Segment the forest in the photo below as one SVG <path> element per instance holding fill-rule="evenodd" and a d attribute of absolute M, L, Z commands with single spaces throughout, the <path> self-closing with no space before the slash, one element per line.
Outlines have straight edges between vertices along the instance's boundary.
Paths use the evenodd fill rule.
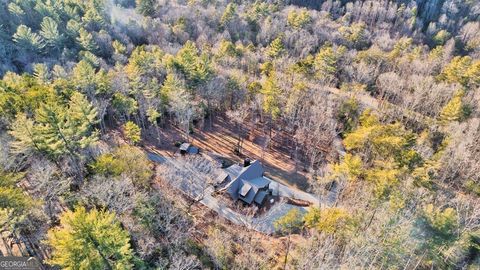
<path fill-rule="evenodd" d="M 480 1 L 474 0 L 116 0 L 2 0 L 0 4 L 0 256 L 34 256 L 44 269 L 437 269 L 480 269 L 480 18 Z M 193 199 L 173 190 L 181 174 L 166 171 L 147 156 L 149 149 L 170 149 L 174 144 L 164 134 L 179 136 L 172 141 L 187 141 L 220 122 L 232 129 L 239 139 L 227 147 L 240 158 L 242 142 L 254 131 L 267 138 L 260 151 L 280 151 L 304 177 L 302 186 L 320 199 L 335 191 L 334 203 L 310 207 L 307 213 L 292 211 L 276 221 L 277 232 L 270 236 L 223 220 Z M 276 134 L 284 134 L 284 141 L 275 144 Z"/>

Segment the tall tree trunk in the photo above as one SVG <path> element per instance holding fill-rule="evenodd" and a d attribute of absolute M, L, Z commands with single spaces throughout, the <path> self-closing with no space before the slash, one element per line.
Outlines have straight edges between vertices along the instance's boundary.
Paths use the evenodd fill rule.
<path fill-rule="evenodd" d="M 283 269 L 286 270 L 287 268 L 288 257 L 290 248 L 290 234 L 288 234 L 287 241 L 287 245 L 286 252 L 284 260 L 284 265 Z"/>

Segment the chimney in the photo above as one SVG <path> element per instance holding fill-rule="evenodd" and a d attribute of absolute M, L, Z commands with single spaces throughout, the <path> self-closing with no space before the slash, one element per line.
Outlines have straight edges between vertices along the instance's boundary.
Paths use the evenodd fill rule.
<path fill-rule="evenodd" d="M 243 165 L 244 167 L 248 167 L 251 163 L 250 159 L 249 158 L 245 158 L 247 159 L 244 159 L 244 164 Z"/>

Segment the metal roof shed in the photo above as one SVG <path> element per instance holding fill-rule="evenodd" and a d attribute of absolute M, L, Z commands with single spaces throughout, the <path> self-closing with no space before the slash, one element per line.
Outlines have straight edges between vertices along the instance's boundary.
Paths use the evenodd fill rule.
<path fill-rule="evenodd" d="M 185 152 L 189 150 L 187 149 L 191 146 L 190 145 L 189 143 L 182 143 L 179 148 L 181 152 L 182 151 L 186 151 Z"/>

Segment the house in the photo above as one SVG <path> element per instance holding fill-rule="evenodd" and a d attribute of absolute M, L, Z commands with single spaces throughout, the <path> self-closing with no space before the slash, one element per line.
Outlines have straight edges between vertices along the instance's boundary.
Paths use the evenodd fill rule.
<path fill-rule="evenodd" d="M 199 149 L 198 148 L 193 146 L 189 143 L 182 143 L 179 148 L 182 155 L 189 154 L 197 154 L 199 153 Z"/>
<path fill-rule="evenodd" d="M 226 169 L 227 173 L 232 180 L 227 186 L 226 189 L 233 200 L 241 200 L 248 204 L 256 203 L 256 204 L 261 206 L 268 194 L 271 181 L 263 176 L 264 172 L 263 166 L 261 165 L 260 161 L 256 160 L 252 162 L 246 161 L 243 168 L 236 164 L 231 166 Z"/>

